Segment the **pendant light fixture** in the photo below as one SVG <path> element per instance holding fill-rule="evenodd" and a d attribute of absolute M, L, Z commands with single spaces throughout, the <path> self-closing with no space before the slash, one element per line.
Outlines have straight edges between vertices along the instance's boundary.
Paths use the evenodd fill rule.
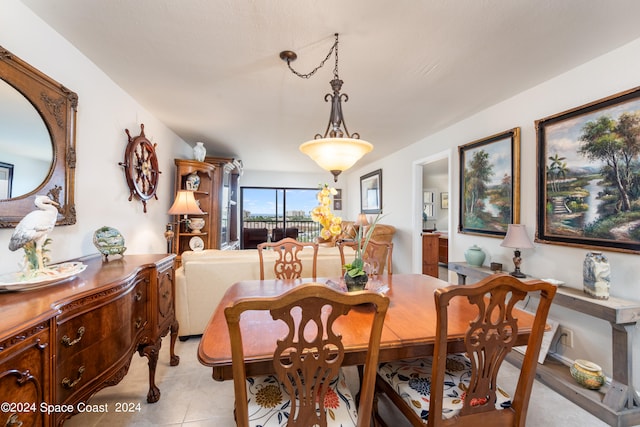
<path fill-rule="evenodd" d="M 358 133 L 349 134 L 343 117 L 341 101 L 348 102 L 348 95 L 340 92 L 343 83 L 338 74 L 338 50 L 339 36 L 336 32 L 334 43 L 324 60 L 308 74 L 299 73 L 291 67 L 291 62 L 298 58 L 294 51 L 284 51 L 280 53 L 280 58 L 286 62 L 289 69 L 296 75 L 302 78 L 310 78 L 330 58 L 331 54 L 335 52 L 334 78 L 330 83 L 333 92 L 325 95 L 325 102 L 331 102 L 331 109 L 329 121 L 324 134 L 316 134 L 315 138 L 300 145 L 299 149 L 313 159 L 320 167 L 331 172 L 336 182 L 339 174 L 353 166 L 358 160 L 373 149 L 373 145 L 367 141 L 361 140 Z"/>

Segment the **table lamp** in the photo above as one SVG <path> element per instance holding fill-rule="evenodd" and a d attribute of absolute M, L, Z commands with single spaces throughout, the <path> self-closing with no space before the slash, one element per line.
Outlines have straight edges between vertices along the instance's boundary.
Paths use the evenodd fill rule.
<path fill-rule="evenodd" d="M 535 248 L 528 236 L 525 225 L 519 224 L 509 224 L 506 235 L 500 246 L 510 248 L 514 248 L 514 254 L 513 261 L 516 269 L 510 273 L 513 277 L 522 278 L 527 276 L 520 271 L 520 265 L 522 261 L 520 249 L 524 249 Z"/>
<path fill-rule="evenodd" d="M 183 190 L 179 190 L 176 196 L 173 204 L 167 214 L 174 215 L 184 215 L 182 220 L 179 219 L 177 223 L 184 222 L 187 227 L 189 220 L 187 215 L 200 215 L 204 214 L 196 202 L 193 191 Z M 172 246 L 169 239 L 173 239 L 174 234 L 170 227 L 171 224 L 168 224 L 165 236 L 168 242 L 168 247 Z"/>
<path fill-rule="evenodd" d="M 362 226 L 366 226 L 369 225 L 369 222 L 366 214 L 362 213 L 360 213 L 357 218 L 356 223 L 356 225 Z"/>

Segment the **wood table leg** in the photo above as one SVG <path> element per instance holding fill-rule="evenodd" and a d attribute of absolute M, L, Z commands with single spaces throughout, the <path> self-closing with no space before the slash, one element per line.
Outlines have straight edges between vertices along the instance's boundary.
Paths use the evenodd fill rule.
<path fill-rule="evenodd" d="M 155 382 L 155 375 L 159 353 L 161 345 L 161 339 L 158 339 L 157 342 L 140 348 L 139 351 L 140 355 L 147 357 L 149 370 L 149 391 L 147 395 L 147 403 L 156 403 L 160 398 L 161 393 Z"/>
<path fill-rule="evenodd" d="M 640 406 L 634 387 L 632 386 L 633 376 L 633 369 L 632 350 L 633 346 L 632 339 L 636 325 L 635 321 L 634 323 L 619 324 L 611 323 L 612 329 L 612 341 L 613 367 L 612 380 L 617 383 L 618 387 L 611 387 L 604 400 L 607 403 L 619 402 L 622 407 L 630 409 Z M 615 394 L 624 394 L 624 396 L 612 396 Z M 613 408 L 618 410 L 622 408 Z"/>
<path fill-rule="evenodd" d="M 171 324 L 170 345 L 170 366 L 177 366 L 180 361 L 180 357 L 175 354 L 175 344 L 178 337 L 178 333 L 179 325 L 177 319 Z"/>

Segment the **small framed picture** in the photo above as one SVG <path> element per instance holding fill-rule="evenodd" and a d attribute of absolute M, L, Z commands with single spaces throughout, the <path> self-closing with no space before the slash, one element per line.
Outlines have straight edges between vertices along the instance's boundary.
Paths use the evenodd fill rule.
<path fill-rule="evenodd" d="M 367 214 L 376 214 L 382 212 L 382 170 L 379 169 L 360 177 L 361 193 L 361 212 Z"/>
<path fill-rule="evenodd" d="M 448 201 L 448 192 L 441 192 L 440 195 L 441 209 L 448 209 L 449 205 L 448 207 L 449 202 Z"/>
<path fill-rule="evenodd" d="M 333 202 L 334 210 L 342 210 L 342 189 L 336 189 L 336 193 L 333 197 Z"/>
<path fill-rule="evenodd" d="M 8 163 L 0 162 L 0 199 L 10 199 L 12 196 L 13 166 L 13 165 Z"/>

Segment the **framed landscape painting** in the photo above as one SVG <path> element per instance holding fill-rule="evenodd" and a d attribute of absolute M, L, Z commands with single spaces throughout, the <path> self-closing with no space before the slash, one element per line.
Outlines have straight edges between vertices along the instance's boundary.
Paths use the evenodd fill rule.
<path fill-rule="evenodd" d="M 519 223 L 520 187 L 520 128 L 513 129 L 459 147 L 460 173 L 460 198 L 459 221 L 458 229 L 460 233 L 478 234 L 493 237 L 505 237 L 508 224 Z"/>
<path fill-rule="evenodd" d="M 591 248 L 595 247 L 624 252 L 640 253 L 640 87 L 567 111 L 536 121 L 537 147 L 537 223 L 536 242 Z"/>

